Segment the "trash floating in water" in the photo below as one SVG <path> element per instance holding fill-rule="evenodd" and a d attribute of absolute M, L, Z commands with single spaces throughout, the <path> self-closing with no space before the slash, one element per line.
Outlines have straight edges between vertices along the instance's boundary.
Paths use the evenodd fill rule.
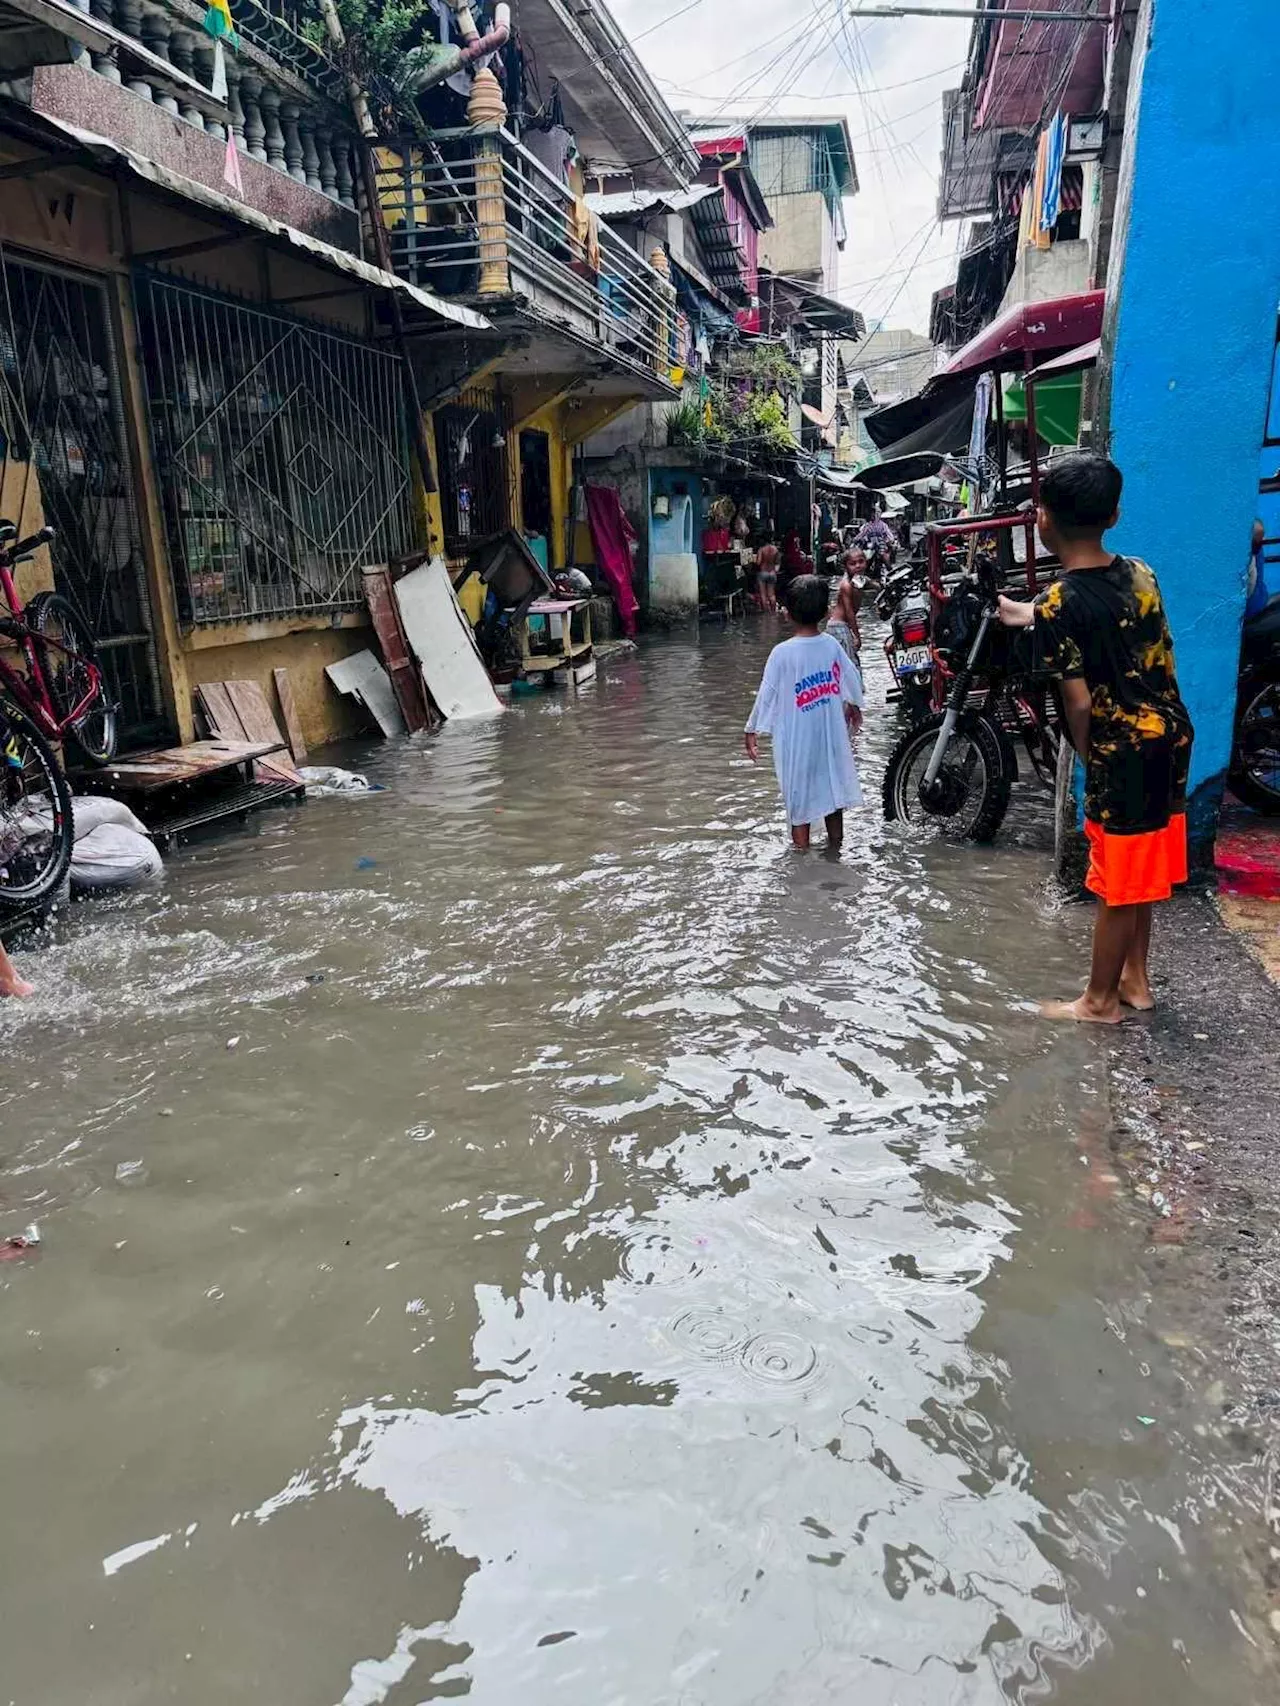
<path fill-rule="evenodd" d="M 1141 1425 L 1148 1428 L 1156 1425 L 1156 1418 L 1147 1416 L 1138 1416 L 1137 1419 Z"/>
<path fill-rule="evenodd" d="M 363 794 L 384 791 L 380 785 L 371 783 L 365 775 L 336 767 L 303 767 L 299 772 L 311 797 L 326 797 Z"/>
<path fill-rule="evenodd" d="M 117 1163 L 114 1175 L 117 1183 L 128 1184 L 145 1182 L 147 1176 L 144 1161 L 139 1159 Z"/>
<path fill-rule="evenodd" d="M 39 1248 L 42 1239 L 37 1224 L 31 1223 L 22 1235 L 14 1235 L 0 1242 L 0 1261 L 15 1260 Z"/>
<path fill-rule="evenodd" d="M 321 984 L 326 981 L 326 974 L 322 972 L 314 972 L 306 975 L 305 980 L 305 984 L 313 986 Z"/>
<path fill-rule="evenodd" d="M 241 1039 L 238 1035 L 227 1039 L 226 1048 L 229 1051 L 235 1050 L 239 1045 Z"/>
<path fill-rule="evenodd" d="M 372 870 L 377 868 L 377 861 L 371 857 L 363 856 L 356 860 L 355 868 L 359 871 L 363 871 Z"/>

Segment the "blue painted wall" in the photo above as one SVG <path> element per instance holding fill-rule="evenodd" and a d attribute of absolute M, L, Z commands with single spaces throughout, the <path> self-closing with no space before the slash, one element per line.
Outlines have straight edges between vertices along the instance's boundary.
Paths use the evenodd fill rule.
<path fill-rule="evenodd" d="M 1175 638 L 1182 689 L 1198 731 L 1192 773 L 1194 833 L 1210 833 L 1229 756 L 1250 530 L 1258 505 L 1258 451 L 1263 439 L 1280 291 L 1280 6 L 1269 0 L 1147 0 L 1140 21 L 1109 292 L 1110 450 L 1127 478 L 1121 525 L 1109 539 L 1111 547 L 1145 557 L 1156 570 L 1166 596 Z"/>
<path fill-rule="evenodd" d="M 683 490 L 690 497 L 692 509 L 692 545 L 688 548 L 701 557 L 701 538 L 705 525 L 704 489 L 701 477 L 696 472 L 672 467 L 651 467 L 650 472 L 650 495 L 649 504 L 651 552 L 677 551 L 683 548 L 676 541 L 672 527 L 652 514 L 653 498 L 661 493 L 672 499 L 673 507 L 679 491 Z"/>

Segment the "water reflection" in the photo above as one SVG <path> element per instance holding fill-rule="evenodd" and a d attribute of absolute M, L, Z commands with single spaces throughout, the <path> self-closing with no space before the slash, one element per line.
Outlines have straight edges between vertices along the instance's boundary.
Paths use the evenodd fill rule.
<path fill-rule="evenodd" d="M 5 1274 L 4 1361 L 14 1383 L 12 1520 L 33 1544 L 1 1565 L 16 1613 L 8 1682 L 15 1701 L 129 1699 L 392 1706 L 464 1695 L 486 1703 L 931 1706 L 1016 1699 L 1198 1702 L 1258 1699 L 1245 1587 L 1232 1558 L 1230 1468 L 1134 1300 L 1133 1238 L 1079 1137 L 1106 1151 L 1106 1083 L 1095 1039 L 1045 1033 L 1019 1003 L 1074 964 L 1080 926 L 1041 907 L 1043 809 L 1024 803 L 1019 848 L 911 847 L 864 813 L 842 863 L 787 852 L 769 777 L 737 760 L 737 735 L 763 654 L 758 635 L 667 643 L 611 667 L 591 697 L 533 701 L 498 723 L 360 755 L 388 789 L 372 799 L 320 801 L 177 860 L 164 895 L 82 916 L 46 955 L 40 1002 L 0 1014 L 4 1052 L 2 1208 L 47 1228 L 41 1265 Z M 893 728 L 873 718 L 864 759 L 872 780 Z"/>

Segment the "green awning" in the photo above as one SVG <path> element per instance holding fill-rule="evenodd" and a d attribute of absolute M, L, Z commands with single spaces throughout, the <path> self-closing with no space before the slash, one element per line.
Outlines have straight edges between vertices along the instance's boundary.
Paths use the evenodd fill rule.
<path fill-rule="evenodd" d="M 1078 372 L 1044 378 L 1035 384 L 1037 429 L 1039 437 L 1051 446 L 1072 446 L 1078 444 L 1080 429 L 1082 385 L 1082 374 Z M 1006 382 L 1004 402 L 1006 420 L 1026 421 L 1026 387 L 1014 380 Z"/>

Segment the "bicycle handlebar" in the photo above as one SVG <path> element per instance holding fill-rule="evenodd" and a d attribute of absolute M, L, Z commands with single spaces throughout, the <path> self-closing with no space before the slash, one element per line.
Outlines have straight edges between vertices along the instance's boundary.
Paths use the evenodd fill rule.
<path fill-rule="evenodd" d="M 55 536 L 55 529 L 47 526 L 27 538 L 14 543 L 7 542 L 17 530 L 11 524 L 0 522 L 0 552 L 8 563 L 12 564 L 31 555 L 38 549 L 52 541 Z"/>

